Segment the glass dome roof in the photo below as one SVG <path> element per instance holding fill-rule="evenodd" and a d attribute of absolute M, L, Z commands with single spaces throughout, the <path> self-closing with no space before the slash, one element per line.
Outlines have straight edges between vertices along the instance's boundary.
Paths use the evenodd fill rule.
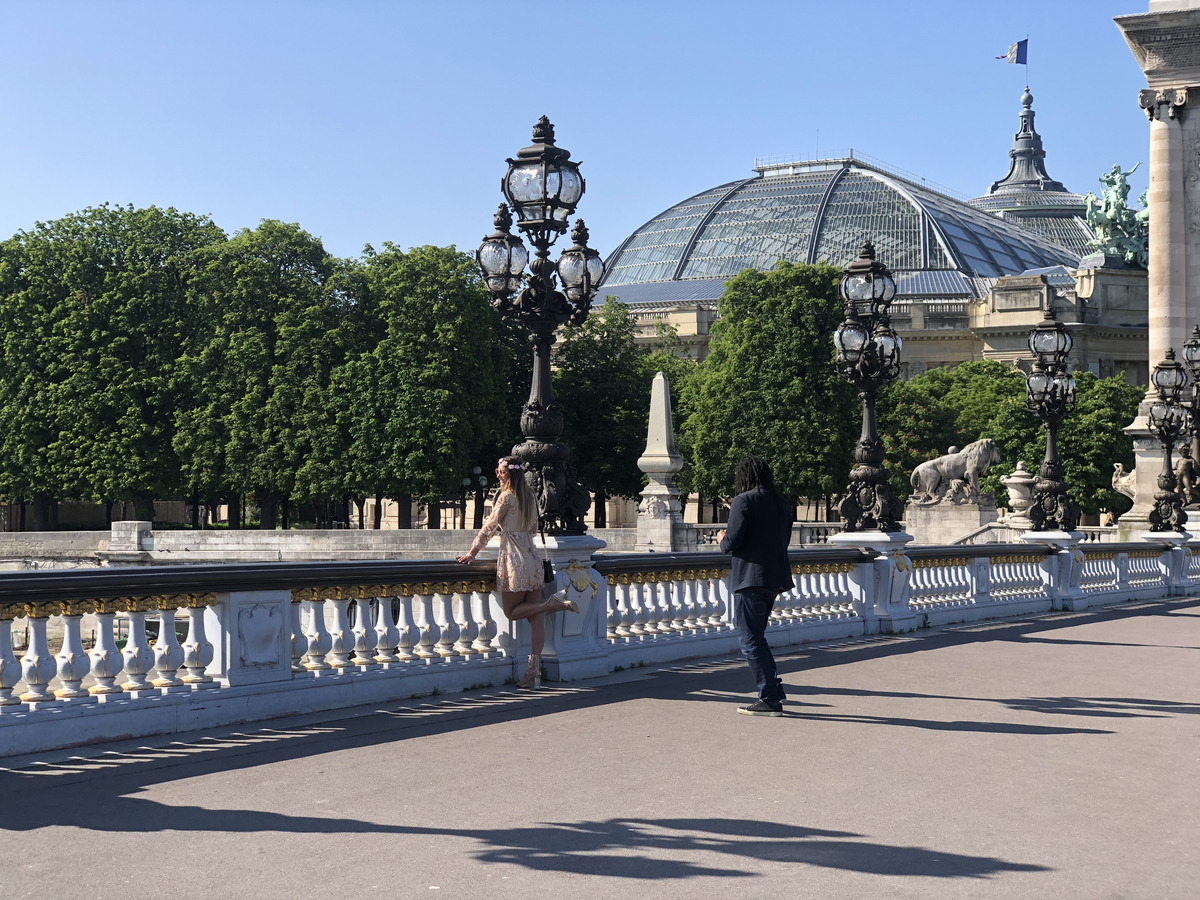
<path fill-rule="evenodd" d="M 781 259 L 793 262 L 826 262 L 842 268 L 856 258 L 863 239 L 873 240 L 879 259 L 897 274 L 898 293 L 980 296 L 997 276 L 1048 266 L 1078 264 L 1078 253 L 872 162 L 850 158 L 756 166 L 757 177 L 716 186 L 675 205 L 637 229 L 609 256 L 601 289 L 628 302 L 683 299 L 716 299 L 724 282 L 745 268 L 768 269 Z"/>

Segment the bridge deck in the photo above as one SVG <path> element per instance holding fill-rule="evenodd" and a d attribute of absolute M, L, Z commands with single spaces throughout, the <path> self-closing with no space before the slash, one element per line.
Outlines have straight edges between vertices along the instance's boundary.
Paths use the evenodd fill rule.
<path fill-rule="evenodd" d="M 740 659 L 658 669 L 639 668 L 534 694 L 499 688 L 174 738 L 149 739 L 29 758 L 0 758 L 0 827 L 8 851 L 0 868 L 0 897 L 37 897 L 253 898 L 402 897 L 559 898 L 752 896 L 758 898 L 1165 898 L 1194 896 L 1200 855 L 1200 599 L 1146 603 L 802 648 L 781 658 L 789 716 L 758 720 L 733 713 L 748 697 L 749 675 Z"/>

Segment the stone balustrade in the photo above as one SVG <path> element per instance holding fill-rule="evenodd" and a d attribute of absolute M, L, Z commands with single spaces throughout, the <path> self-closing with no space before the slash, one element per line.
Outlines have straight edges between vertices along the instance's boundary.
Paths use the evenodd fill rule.
<path fill-rule="evenodd" d="M 0 757 L 123 737 L 173 732 L 479 687 L 499 687 L 513 680 L 528 650 L 528 628 L 507 620 L 495 594 L 494 569 L 486 562 L 467 568 L 443 561 L 365 561 L 8 572 L 0 583 Z M 1058 546 L 997 544 L 910 548 L 884 553 L 842 545 L 791 549 L 793 585 L 778 601 L 767 634 L 775 647 L 1105 603 L 1182 595 L 1200 582 L 1200 560 L 1187 545 L 1134 542 Z M 550 618 L 543 660 L 550 677 L 569 681 L 639 665 L 730 655 L 737 651 L 726 555 L 715 552 L 627 554 L 594 553 L 599 540 L 551 547 L 562 586 L 581 606 L 581 615 L 559 613 Z M 95 636 L 85 648 L 84 619 Z M 13 633 L 28 637 L 15 647 Z"/>

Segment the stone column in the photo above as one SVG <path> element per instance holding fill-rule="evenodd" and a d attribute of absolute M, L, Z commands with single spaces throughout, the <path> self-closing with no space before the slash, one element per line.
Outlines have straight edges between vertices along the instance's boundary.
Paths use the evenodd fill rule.
<path fill-rule="evenodd" d="M 1189 112 L 1200 96 L 1200 0 L 1151 0 L 1148 13 L 1118 17 L 1115 21 L 1147 79 L 1148 88 L 1139 92 L 1139 104 L 1150 120 L 1149 176 L 1148 355 L 1150 370 L 1163 359 L 1168 347 L 1180 351 L 1194 324 L 1200 324 L 1200 173 L 1196 161 L 1200 146 L 1200 117 Z M 1121 518 L 1121 539 L 1146 528 L 1161 463 L 1161 446 L 1150 434 L 1145 422 L 1153 391 L 1142 404 L 1136 419 L 1125 431 L 1134 438 L 1137 474 L 1134 507 Z"/>
<path fill-rule="evenodd" d="M 636 552 L 669 552 L 675 548 L 675 535 L 682 525 L 682 512 L 679 500 L 679 493 L 671 484 L 673 475 L 682 469 L 684 461 L 675 450 L 669 384 L 664 374 L 659 371 L 653 381 L 649 416 L 647 448 L 636 464 L 650 478 L 638 507 Z"/>

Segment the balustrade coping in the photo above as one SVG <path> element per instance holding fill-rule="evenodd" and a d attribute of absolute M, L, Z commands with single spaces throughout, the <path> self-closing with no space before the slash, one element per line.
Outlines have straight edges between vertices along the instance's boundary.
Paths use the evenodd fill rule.
<path fill-rule="evenodd" d="M 230 564 L 22 571 L 6 572 L 0 580 L 0 603 L 93 600 L 115 598 L 204 594 L 234 590 L 291 590 L 351 585 L 383 585 L 481 581 L 495 584 L 495 562 L 478 560 L 468 568 L 452 560 L 358 560 L 354 561 L 245 563 Z"/>
<path fill-rule="evenodd" d="M 599 553 L 593 556 L 593 566 L 600 575 L 642 572 L 686 571 L 706 569 L 729 569 L 731 562 L 731 554 L 719 552 L 682 552 L 678 553 Z M 866 562 L 875 557 L 875 553 L 856 548 L 832 547 L 825 544 L 813 547 L 789 548 L 788 554 L 791 565 L 847 562 L 852 563 Z"/>

